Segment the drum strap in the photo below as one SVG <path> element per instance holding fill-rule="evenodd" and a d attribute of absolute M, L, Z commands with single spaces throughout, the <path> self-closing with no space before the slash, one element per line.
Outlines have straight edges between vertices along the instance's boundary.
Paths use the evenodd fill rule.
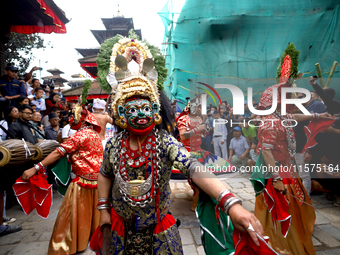
<path fill-rule="evenodd" d="M 0 128 L 6 133 L 7 137 L 9 137 L 15 139 L 15 136 L 3 127 L 1 123 L 0 126 Z"/>
<path fill-rule="evenodd" d="M 46 139 L 45 135 L 38 129 L 30 123 L 27 123 L 27 125 L 31 128 L 32 128 L 38 133 L 45 139 Z"/>

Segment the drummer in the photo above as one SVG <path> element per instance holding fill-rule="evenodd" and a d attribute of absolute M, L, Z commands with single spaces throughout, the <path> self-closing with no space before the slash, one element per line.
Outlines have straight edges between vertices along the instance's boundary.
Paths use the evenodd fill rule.
<path fill-rule="evenodd" d="M 33 112 L 32 108 L 28 105 L 23 105 L 19 107 L 19 119 L 15 122 L 11 123 L 8 130 L 16 139 L 23 139 L 33 144 L 35 144 L 43 140 L 37 138 L 35 134 L 34 130 L 32 126 L 29 122 L 32 118 Z"/>
<path fill-rule="evenodd" d="M 31 107 L 27 105 L 23 105 L 19 107 L 19 119 L 16 121 L 11 123 L 8 130 L 11 135 L 15 136 L 11 138 L 23 139 L 33 144 L 37 143 L 40 139 L 36 138 L 34 131 L 28 122 L 32 117 L 33 111 Z M 9 169 L 5 165 L 0 171 L 5 174 L 0 179 L 0 215 L 3 216 L 4 204 L 3 200 L 4 190 L 10 190 L 15 181 L 22 173 L 26 169 L 33 166 L 33 163 L 29 162 L 24 164 L 18 165 L 14 168 L 13 167 Z M 13 233 L 21 230 L 23 226 L 19 225 L 13 226 L 9 225 L 5 226 L 2 221 L 4 220 L 0 216 L 0 236 Z"/>

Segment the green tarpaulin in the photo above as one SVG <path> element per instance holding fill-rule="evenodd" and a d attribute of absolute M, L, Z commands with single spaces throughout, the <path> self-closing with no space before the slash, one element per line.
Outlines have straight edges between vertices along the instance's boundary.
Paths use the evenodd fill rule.
<path fill-rule="evenodd" d="M 249 0 L 208 0 L 204 1 L 196 0 L 186 0 L 180 12 L 173 10 L 173 1 L 169 0 L 168 4 L 159 13 L 165 26 L 164 46 L 163 50 L 169 72 L 169 77 L 165 86 L 168 95 L 186 102 L 185 98 L 190 96 L 190 82 L 202 81 L 212 85 L 219 83 L 232 84 L 238 86 L 246 93 L 246 88 L 251 86 L 257 94 L 254 98 L 258 101 L 260 94 L 268 87 L 276 83 L 275 78 L 281 55 L 289 43 L 293 43 L 300 52 L 298 70 L 305 73 L 304 78 L 297 82 L 297 86 L 312 89 L 308 82 L 308 77 L 316 74 L 315 63 L 320 63 L 324 75 L 325 83 L 334 60 L 340 62 L 340 16 L 339 0 L 325 0 L 321 1 L 301 0 L 294 1 L 282 0 L 278 1 L 266 0 L 253 1 Z M 340 91 L 337 78 L 329 85 L 337 90 L 336 98 L 340 99 Z M 218 91 L 222 94 L 222 100 L 227 100 L 231 98 L 231 93 Z M 339 65 L 333 77 L 340 78 Z"/>

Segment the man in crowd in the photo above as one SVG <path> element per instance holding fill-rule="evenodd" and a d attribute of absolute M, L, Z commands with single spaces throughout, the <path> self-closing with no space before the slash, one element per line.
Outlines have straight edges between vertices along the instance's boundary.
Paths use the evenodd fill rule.
<path fill-rule="evenodd" d="M 254 114 L 249 110 L 248 105 L 248 103 L 245 99 L 244 104 L 244 115 L 241 115 L 241 117 L 248 118 L 252 118 L 252 114 Z"/>
<path fill-rule="evenodd" d="M 50 112 L 52 113 L 48 114 L 50 125 L 51 126 L 46 127 L 45 131 L 46 133 L 46 139 L 53 140 L 57 140 L 55 141 L 59 140 L 57 139 L 59 131 L 59 119 L 58 115 L 54 112 Z"/>
<path fill-rule="evenodd" d="M 19 109 L 19 119 L 11 124 L 8 131 L 12 134 L 13 134 L 15 138 L 20 139 L 24 138 L 23 139 L 33 144 L 39 143 L 39 139 L 35 136 L 34 130 L 29 122 L 32 119 L 33 111 L 31 107 L 27 105 L 22 105 Z"/>
<path fill-rule="evenodd" d="M 311 91 L 311 98 L 316 101 L 317 101 L 319 96 L 317 94 L 315 91 Z"/>
<path fill-rule="evenodd" d="M 40 112 L 43 118 L 46 108 L 45 101 L 43 98 L 43 95 L 44 91 L 41 87 L 37 87 L 36 89 L 35 87 L 34 94 L 35 94 L 33 98 L 32 99 L 31 103 L 37 106 L 36 111 Z"/>
<path fill-rule="evenodd" d="M 96 99 L 94 99 L 93 104 L 93 114 L 96 118 L 101 128 L 101 132 L 99 134 L 100 138 L 102 142 L 103 148 L 105 149 L 106 142 L 105 135 L 105 128 L 107 124 L 113 124 L 113 119 L 108 115 L 104 115 L 106 103 L 104 100 Z"/>
<path fill-rule="evenodd" d="M 242 166 L 247 166 L 247 156 L 249 152 L 250 148 L 248 144 L 247 139 L 243 136 L 241 135 L 242 131 L 240 127 L 239 128 L 238 126 L 233 128 L 233 132 L 234 138 L 231 139 L 229 150 L 229 159 L 231 163 L 235 165 L 239 168 Z"/>
<path fill-rule="evenodd" d="M 52 124 L 49 121 L 49 115 L 45 115 L 42 120 L 42 123 L 44 126 L 46 128 Z M 52 112 L 57 114 L 58 118 L 60 115 L 60 110 L 56 107 L 52 107 L 51 110 L 51 114 Z"/>
<path fill-rule="evenodd" d="M 31 99 L 33 95 L 36 88 L 41 87 L 40 82 L 38 79 L 34 78 L 35 79 L 32 79 L 31 89 L 32 88 L 30 91 L 31 91 L 31 94 L 27 96 L 30 96 Z"/>
<path fill-rule="evenodd" d="M 249 125 L 249 118 L 245 118 L 243 123 L 244 123 L 244 127 L 243 128 L 243 124 L 242 124 L 238 124 L 241 125 L 242 131 L 244 135 L 244 136 L 247 140 L 249 147 L 251 147 L 251 143 L 255 140 L 257 140 L 257 129 L 253 124 Z"/>
<path fill-rule="evenodd" d="M 26 96 L 26 92 L 25 87 L 23 83 L 16 79 L 18 70 L 19 69 L 13 66 L 6 66 L 6 77 L 2 77 L 4 78 L 0 80 L 0 95 L 7 99 L 7 100 L 11 100 L 11 105 L 16 106 L 17 102 L 17 98 L 21 96 Z"/>
<path fill-rule="evenodd" d="M 34 66 L 30 71 L 30 72 L 25 75 L 25 87 L 27 96 L 29 96 L 33 95 L 34 91 L 33 82 L 33 80 L 37 80 L 36 79 L 32 79 L 32 75 L 34 71 L 39 70 L 39 67 Z M 37 87 L 37 83 L 35 83 L 35 87 Z M 32 86 L 30 84 L 31 82 Z M 39 85 L 40 87 L 40 82 Z"/>
<path fill-rule="evenodd" d="M 220 118 L 218 111 L 214 111 L 213 113 L 214 121 L 214 129 L 213 138 L 212 142 L 214 146 L 214 152 L 216 155 L 221 157 L 225 159 L 228 159 L 227 142 L 227 136 L 228 134 L 226 126 L 224 120 Z"/>

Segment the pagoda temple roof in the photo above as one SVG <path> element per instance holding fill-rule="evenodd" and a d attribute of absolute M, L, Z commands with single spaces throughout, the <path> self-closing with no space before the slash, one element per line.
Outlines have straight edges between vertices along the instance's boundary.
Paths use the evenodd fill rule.
<path fill-rule="evenodd" d="M 53 0 L 43 0 L 41 4 L 37 1 L 18 0 L 16 1 L 1 1 L 2 12 L 1 13 L 6 15 L 5 23 L 14 26 L 33 26 L 37 25 L 38 20 L 39 21 L 43 22 L 44 26 L 48 26 L 55 25 L 54 17 L 49 16 L 51 15 L 46 15 L 46 10 L 40 6 L 46 4 L 59 19 L 65 24 L 69 22 L 69 21 L 66 17 L 64 12 L 55 4 Z"/>
<path fill-rule="evenodd" d="M 46 71 L 50 72 L 53 76 L 60 76 L 60 74 L 64 74 L 64 72 L 56 68 L 54 69 L 50 69 Z"/>
<path fill-rule="evenodd" d="M 127 30 L 134 29 L 133 19 L 131 18 L 127 18 L 120 16 L 119 17 L 107 18 L 102 18 L 102 21 L 107 31 L 108 30 L 122 29 Z"/>
<path fill-rule="evenodd" d="M 92 55 L 90 56 L 89 56 L 79 59 L 78 60 L 79 63 L 96 63 L 97 55 Z"/>
<path fill-rule="evenodd" d="M 52 79 L 54 80 L 54 84 L 56 85 L 60 85 L 58 86 L 62 87 L 65 85 L 62 83 L 67 82 L 69 81 L 59 76 L 55 75 L 52 76 L 41 77 L 43 78 L 41 79 Z"/>
<path fill-rule="evenodd" d="M 95 80 L 91 82 L 91 87 L 88 93 L 88 99 L 98 98 L 107 98 L 109 94 L 100 87 L 99 83 Z M 81 95 L 83 87 L 83 85 L 80 85 L 80 86 L 70 89 L 66 91 L 62 92 L 63 96 L 72 100 L 75 99 Z"/>
<path fill-rule="evenodd" d="M 119 34 L 125 37 L 128 37 L 129 30 L 125 29 L 116 29 L 112 30 L 91 30 L 92 33 L 99 43 L 100 44 L 101 44 L 107 39 L 113 37 L 118 34 Z M 140 40 L 142 40 L 142 36 L 141 31 L 140 29 L 135 30 L 134 28 L 134 32 L 138 35 Z"/>
<path fill-rule="evenodd" d="M 86 48 L 82 49 L 76 48 L 77 51 L 84 57 L 90 56 L 93 55 L 97 55 L 99 53 L 100 49 L 99 47 L 97 48 Z"/>

